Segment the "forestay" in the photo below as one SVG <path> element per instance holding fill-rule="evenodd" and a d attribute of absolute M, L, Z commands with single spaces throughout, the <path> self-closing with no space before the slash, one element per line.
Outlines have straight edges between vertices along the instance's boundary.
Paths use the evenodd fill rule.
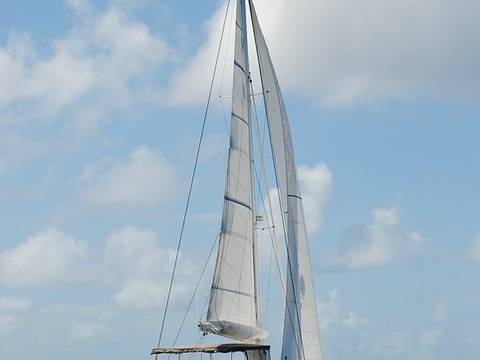
<path fill-rule="evenodd" d="M 281 209 L 288 241 L 288 260 L 286 306 L 282 352 L 282 360 L 321 360 L 321 355 L 319 328 L 314 284 L 301 195 L 299 190 L 298 179 L 290 130 L 284 103 L 278 81 L 265 39 L 261 30 L 252 0 L 249 0 L 263 90 L 265 104 L 277 179 L 280 195 Z"/>
<path fill-rule="evenodd" d="M 259 328 L 255 266 L 254 197 L 252 175 L 252 156 L 249 72 L 245 0 L 238 0 L 236 10 L 234 65 L 230 142 L 228 159 L 226 184 L 219 247 L 206 321 L 199 325 L 204 332 L 212 333 L 246 342 L 258 341 L 266 336 L 266 332 Z"/>

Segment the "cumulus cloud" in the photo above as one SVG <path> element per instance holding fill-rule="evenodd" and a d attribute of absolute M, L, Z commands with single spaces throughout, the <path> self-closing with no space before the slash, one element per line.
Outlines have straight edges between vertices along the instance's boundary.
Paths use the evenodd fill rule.
<path fill-rule="evenodd" d="M 119 305 L 132 308 L 145 309 L 158 308 L 163 305 L 168 288 L 172 266 L 176 254 L 175 250 L 162 246 L 157 232 L 149 229 L 141 229 L 131 226 L 126 226 L 110 234 L 106 240 L 104 251 L 95 255 L 88 251 L 87 244 L 63 233 L 56 229 L 50 229 L 32 237 L 14 248 L 0 252 L 0 285 L 12 287 L 45 287 L 80 284 L 104 284 L 114 289 L 114 299 Z M 31 300 L 23 298 L 0 297 L 0 316 L 5 329 L 14 323 L 18 313 L 31 309 Z M 181 302 L 183 298 L 191 289 L 192 269 L 191 259 L 180 254 L 181 265 L 178 269 L 173 295 L 177 302 Z M 72 337 L 82 340 L 87 340 L 95 334 L 104 334 L 106 330 L 105 322 L 80 319 L 72 326 Z"/>
<path fill-rule="evenodd" d="M 165 202 L 173 192 L 175 187 L 173 168 L 161 153 L 147 147 L 140 147 L 132 151 L 126 158 L 101 161 L 95 164 L 90 164 L 85 167 L 78 180 L 83 188 L 82 193 L 88 203 L 94 206 L 107 208 L 156 206 Z"/>
<path fill-rule="evenodd" d="M 300 0 L 294 2 L 285 0 L 257 0 L 256 6 L 282 85 L 325 104 L 346 105 L 400 98 L 422 97 L 429 98 L 477 98 L 480 91 L 479 70 L 480 51 L 474 44 L 479 42 L 480 26 L 477 21 L 480 5 L 476 0 L 464 0 L 453 2 L 446 0 L 409 1 L 395 0 L 386 2 L 379 0 L 358 1 L 350 0 L 341 2 Z M 210 69 L 207 65 L 214 55 L 216 39 L 220 30 L 218 22 L 224 9 L 220 9 L 207 23 L 216 26 L 208 26 L 209 34 L 197 53 L 173 79 L 172 89 L 182 88 L 186 97 L 191 100 L 203 101 L 196 89 L 191 90 L 181 85 L 194 74 L 201 80 Z"/>
<path fill-rule="evenodd" d="M 220 31 L 224 18 L 226 7 L 225 2 L 204 25 L 204 31 L 207 35 L 206 41 L 194 56 L 188 60 L 185 66 L 175 72 L 170 79 L 164 100 L 171 105 L 190 105 L 205 101 L 213 70 L 213 64 L 214 64 L 220 38 Z M 227 48 L 224 48 L 223 57 L 230 55 L 233 60 L 233 45 L 228 52 L 228 43 L 225 44 Z M 234 14 L 234 5 L 229 12 L 229 18 L 233 20 Z M 232 28 L 226 30 L 226 34 L 231 34 Z M 215 86 L 223 86 L 219 82 Z M 233 43 L 233 34 L 230 39 Z"/>
<path fill-rule="evenodd" d="M 342 324 L 346 327 L 352 330 L 356 330 L 361 329 L 366 327 L 369 323 L 368 319 L 362 317 L 354 312 L 350 312 L 346 318 L 342 320 Z"/>
<path fill-rule="evenodd" d="M 142 309 L 149 308 L 159 308 L 164 304 L 169 282 L 169 277 L 175 255 L 175 250 L 162 247 L 159 241 L 158 233 L 152 230 L 144 230 L 129 226 L 110 234 L 107 241 L 105 257 L 105 274 L 114 283 L 120 285 L 115 297 L 119 305 Z M 178 279 L 172 296 L 179 298 L 188 291 L 187 280 L 190 274 L 190 267 L 188 261 L 183 261 L 178 273 Z"/>
<path fill-rule="evenodd" d="M 328 299 L 325 301 L 317 301 L 317 307 L 319 316 L 320 326 L 322 334 L 329 334 L 332 327 L 338 324 L 340 316 L 340 301 L 341 297 L 338 289 L 334 289 L 328 292 Z"/>
<path fill-rule="evenodd" d="M 341 295 L 339 289 L 334 289 L 328 292 L 328 298 L 323 301 L 317 301 L 317 306 L 321 332 L 323 336 L 327 337 L 332 336 L 336 329 L 340 327 L 354 331 L 362 330 L 366 328 L 370 322 L 365 318 L 356 313 L 351 311 L 346 314 L 343 313 L 341 309 Z"/>
<path fill-rule="evenodd" d="M 397 208 L 377 208 L 372 213 L 372 224 L 360 226 L 351 230 L 347 238 L 338 248 L 337 254 L 322 259 L 322 267 L 326 269 L 345 269 L 352 270 L 370 267 L 381 266 L 390 263 L 399 257 L 418 253 L 423 247 L 425 239 L 419 231 L 415 230 L 414 231 L 406 230 L 401 226 L 399 214 Z"/>
<path fill-rule="evenodd" d="M 52 41 L 50 54 L 44 55 L 39 53 L 28 34 L 10 34 L 5 47 L 0 47 L 0 110 L 17 109 L 19 104 L 28 104 L 32 110 L 29 116 L 34 118 L 53 119 L 61 112 L 68 111 L 69 117 L 74 119 L 76 128 L 83 131 L 96 127 L 99 122 L 106 121 L 113 112 L 127 108 L 135 102 L 141 102 L 149 99 L 154 85 L 153 80 L 162 68 L 163 64 L 172 57 L 173 51 L 165 41 L 153 34 L 148 26 L 132 18 L 118 6 L 110 5 L 104 13 L 99 11 L 86 1 L 70 1 L 70 7 L 74 13 L 75 22 L 72 28 L 63 36 Z"/>
<path fill-rule="evenodd" d="M 0 174 L 17 170 L 26 162 L 31 159 L 36 157 L 44 152 L 44 146 L 40 144 L 36 141 L 20 134 L 18 131 L 0 126 Z"/>
<path fill-rule="evenodd" d="M 314 167 L 302 166 L 298 166 L 298 173 L 302 194 L 307 227 L 310 233 L 315 233 L 320 229 L 324 218 L 325 209 L 328 202 L 333 184 L 333 174 L 326 164 L 322 163 L 312 166 Z"/>
<path fill-rule="evenodd" d="M 63 233 L 56 229 L 49 229 L 34 236 L 29 237 L 26 241 L 13 248 L 0 252 L 0 283 L 6 286 L 41 286 L 75 282 L 84 280 L 88 277 L 85 271 L 84 265 L 87 258 L 87 244 Z"/>
<path fill-rule="evenodd" d="M 437 345 L 444 336 L 446 331 L 441 327 L 448 319 L 448 310 L 449 306 L 448 302 L 440 302 L 435 305 L 432 314 L 432 328 L 421 333 L 419 337 L 420 342 L 423 348 L 431 348 Z"/>
<path fill-rule="evenodd" d="M 159 103 L 162 96 L 162 80 L 165 64 L 173 60 L 175 52 L 161 35 L 153 33 L 149 26 L 134 17 L 134 12 L 125 6 L 125 1 L 110 1 L 105 9 L 96 8 L 92 2 L 84 0 L 68 1 L 72 22 L 71 27 L 55 38 L 42 39 L 42 44 L 36 43 L 32 34 L 12 31 L 0 45 L 0 174 L 14 172 L 29 162 L 51 151 L 70 147 L 75 140 L 98 131 L 99 127 L 120 114 L 142 111 L 146 105 Z M 38 131 L 37 126 L 48 127 L 48 132 Z"/>

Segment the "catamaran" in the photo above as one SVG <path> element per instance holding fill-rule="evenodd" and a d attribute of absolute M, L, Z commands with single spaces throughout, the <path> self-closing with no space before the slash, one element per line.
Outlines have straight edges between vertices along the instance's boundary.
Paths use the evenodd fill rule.
<path fill-rule="evenodd" d="M 259 300 L 258 265 L 262 259 L 258 259 L 257 224 L 262 220 L 256 208 L 255 189 L 256 184 L 254 151 L 252 103 L 254 96 L 250 71 L 247 18 L 252 26 L 261 83 L 261 92 L 266 113 L 280 215 L 279 226 L 283 231 L 286 272 L 280 275 L 285 307 L 281 360 L 321 360 L 322 356 L 314 282 L 301 193 L 299 187 L 299 180 L 295 163 L 294 149 L 285 105 L 279 83 L 267 45 L 260 26 L 253 0 L 231 0 L 235 7 L 235 26 L 233 72 L 233 87 L 231 105 L 230 139 L 223 209 L 215 267 L 206 316 L 197 326 L 204 335 L 211 334 L 230 339 L 227 343 L 208 345 L 183 345 L 161 346 L 160 340 L 151 353 L 157 357 L 162 354 L 207 353 L 243 353 L 247 359 L 270 360 L 270 347 L 267 342 L 268 334 L 261 326 L 261 317 Z M 167 312 L 172 283 L 171 281 L 165 312 Z M 166 322 L 164 314 L 160 339 Z M 181 235 L 185 225 L 184 216 Z M 176 259 L 172 279 L 175 273 Z M 193 177 L 189 194 L 192 189 Z"/>

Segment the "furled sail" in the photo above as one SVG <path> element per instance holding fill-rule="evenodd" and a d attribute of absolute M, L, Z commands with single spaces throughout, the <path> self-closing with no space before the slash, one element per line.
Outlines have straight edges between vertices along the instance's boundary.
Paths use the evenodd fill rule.
<path fill-rule="evenodd" d="M 235 46 L 230 141 L 227 170 L 227 174 L 221 230 L 218 253 L 206 321 L 199 324 L 201 330 L 245 342 L 258 341 L 266 336 L 266 332 L 259 328 L 259 321 L 255 266 L 254 199 L 252 169 L 252 160 L 250 94 L 250 89 L 245 0 L 237 0 L 237 6 Z"/>
<path fill-rule="evenodd" d="M 265 39 L 261 30 L 252 0 L 249 0 L 263 90 L 265 104 L 275 166 L 275 170 L 280 194 L 280 200 L 288 242 L 288 260 L 286 305 L 282 354 L 282 360 L 321 360 L 321 354 L 319 328 L 314 284 L 301 195 L 299 189 L 294 153 L 289 125 L 284 103 L 278 81 Z"/>

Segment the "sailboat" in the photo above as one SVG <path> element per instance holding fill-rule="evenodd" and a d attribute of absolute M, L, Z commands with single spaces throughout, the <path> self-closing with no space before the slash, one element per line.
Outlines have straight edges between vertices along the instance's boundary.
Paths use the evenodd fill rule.
<path fill-rule="evenodd" d="M 230 340 L 224 344 L 161 347 L 160 343 L 151 351 L 151 355 L 194 353 L 243 353 L 247 359 L 270 359 L 270 347 L 267 343 L 269 333 L 261 327 L 258 281 L 258 248 L 256 227 L 259 217 L 256 208 L 253 139 L 252 100 L 254 95 L 251 83 L 247 23 L 248 17 L 252 26 L 261 82 L 263 101 L 265 108 L 281 217 L 280 224 L 285 240 L 286 270 L 282 284 L 285 308 L 281 360 L 322 360 L 320 336 L 314 282 L 304 214 L 289 122 L 279 83 L 267 45 L 260 26 L 253 0 L 234 0 L 236 13 L 235 26 L 230 139 L 223 209 L 216 261 L 206 317 L 197 325 L 203 334 L 214 334 Z"/>

